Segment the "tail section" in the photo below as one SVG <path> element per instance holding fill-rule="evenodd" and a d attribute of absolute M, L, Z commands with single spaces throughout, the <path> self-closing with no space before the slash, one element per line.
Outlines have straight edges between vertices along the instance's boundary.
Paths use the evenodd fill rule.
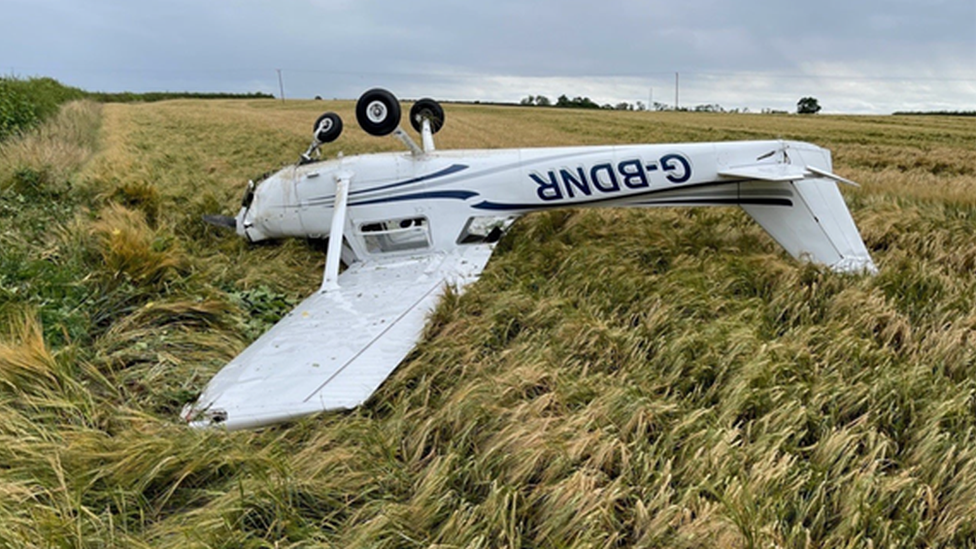
<path fill-rule="evenodd" d="M 829 178 L 817 177 L 797 181 L 779 182 L 758 181 L 740 184 L 742 188 L 753 187 L 757 190 L 774 190 L 787 191 L 792 194 L 792 207 L 743 204 L 741 207 L 785 249 L 793 256 L 799 259 L 806 259 L 826 265 L 837 271 L 848 272 L 866 271 L 873 274 L 877 271 L 835 182 Z"/>
<path fill-rule="evenodd" d="M 870 256 L 839 190 L 837 183 L 857 184 L 832 173 L 831 158 L 828 150 L 807 143 L 785 142 L 777 155 L 768 155 L 768 161 L 742 166 L 727 167 L 719 171 L 721 176 L 747 179 L 740 183 L 740 195 L 757 194 L 776 194 L 790 199 L 784 201 L 790 206 L 740 202 L 741 207 L 784 248 L 795 257 L 826 265 L 837 271 L 877 273 L 877 269 Z"/>

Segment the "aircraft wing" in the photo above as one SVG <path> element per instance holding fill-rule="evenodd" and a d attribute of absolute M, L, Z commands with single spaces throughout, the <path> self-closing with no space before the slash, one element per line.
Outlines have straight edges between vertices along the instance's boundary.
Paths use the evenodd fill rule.
<path fill-rule="evenodd" d="M 182 416 L 194 426 L 221 426 L 231 430 L 259 427 L 327 410 L 349 409 L 364 403 L 413 348 L 422 334 L 427 315 L 434 309 L 447 283 L 461 287 L 477 279 L 491 255 L 492 244 L 473 244 L 459 247 L 451 251 L 389 260 L 355 263 L 338 277 L 339 288 L 318 291 L 304 301 L 221 370 L 210 382 L 196 403 L 186 407 Z"/>

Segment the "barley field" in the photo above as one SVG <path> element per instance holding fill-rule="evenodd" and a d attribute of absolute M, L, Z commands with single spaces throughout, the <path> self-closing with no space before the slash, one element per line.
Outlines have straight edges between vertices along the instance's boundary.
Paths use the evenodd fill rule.
<path fill-rule="evenodd" d="M 320 284 L 323 244 L 297 240 L 255 245 L 201 222 L 203 213 L 235 214 L 246 180 L 295 160 L 308 144 L 312 122 L 324 110 L 337 110 L 347 125 L 342 139 L 324 148 L 327 155 L 397 150 L 397 141 L 369 137 L 356 127 L 352 101 L 182 100 L 147 104 L 70 103 L 43 127 L 0 143 L 0 547 L 468 547 L 976 547 L 976 120 L 951 117 L 799 116 L 587 111 L 449 104 L 438 148 L 497 147 L 786 138 L 809 141 L 833 150 L 836 172 L 863 185 L 841 189 L 880 271 L 877 276 L 843 275 L 794 261 L 737 208 L 553 211 L 526 216 L 501 241 L 481 280 L 462 295 L 448 294 L 430 319 L 423 341 L 366 406 L 255 432 L 193 431 L 178 422 L 178 412 L 218 369 Z"/>

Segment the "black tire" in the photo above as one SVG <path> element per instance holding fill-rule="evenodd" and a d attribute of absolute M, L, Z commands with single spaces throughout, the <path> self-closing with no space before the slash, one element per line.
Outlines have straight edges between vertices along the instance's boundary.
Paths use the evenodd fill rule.
<path fill-rule="evenodd" d="M 336 140 L 341 135 L 343 128 L 343 124 L 339 115 L 333 112 L 327 112 L 319 117 L 316 121 L 313 127 L 313 134 L 316 140 L 321 143 L 328 143 Z"/>
<path fill-rule="evenodd" d="M 390 134 L 398 127 L 401 116 L 401 111 L 399 103 L 395 96 L 385 89 L 375 88 L 364 93 L 357 102 L 356 113 L 358 123 L 368 134 L 376 136 L 384 136 Z"/>
<path fill-rule="evenodd" d="M 430 120 L 431 130 L 435 135 L 444 125 L 445 117 L 444 110 L 438 102 L 429 98 L 424 98 L 417 101 L 412 107 L 410 111 L 410 122 L 415 131 L 419 133 L 422 131 L 422 122 L 424 118 Z"/>

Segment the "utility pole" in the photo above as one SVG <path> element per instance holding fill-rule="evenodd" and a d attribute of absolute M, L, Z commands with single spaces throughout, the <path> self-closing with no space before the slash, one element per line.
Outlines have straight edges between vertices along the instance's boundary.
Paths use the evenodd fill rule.
<path fill-rule="evenodd" d="M 285 100 L 281 70 L 282 69 L 276 69 L 278 76 L 280 92 L 281 101 L 284 102 Z"/>
<path fill-rule="evenodd" d="M 675 71 L 675 110 L 677 111 L 679 108 L 679 73 Z"/>
<path fill-rule="evenodd" d="M 653 87 L 649 87 L 649 101 L 647 110 L 649 111 L 653 110 Z"/>

